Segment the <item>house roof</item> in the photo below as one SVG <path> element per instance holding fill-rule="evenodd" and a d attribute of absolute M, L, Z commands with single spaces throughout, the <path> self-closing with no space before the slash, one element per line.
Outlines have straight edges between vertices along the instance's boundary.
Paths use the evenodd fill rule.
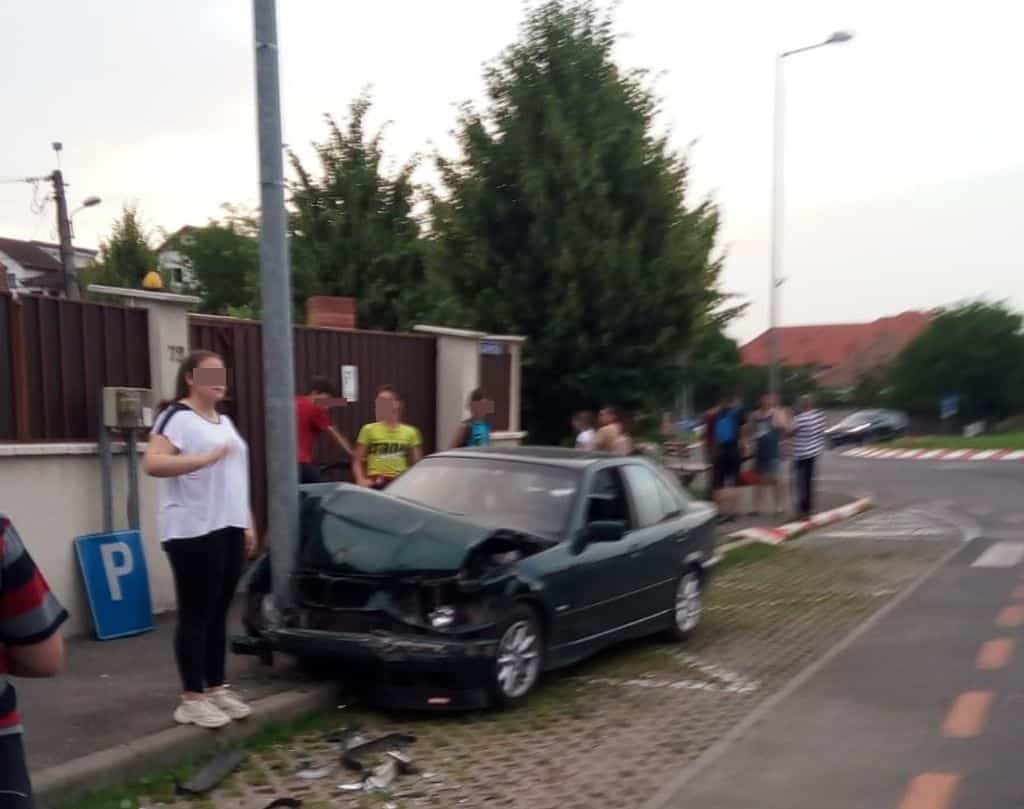
<path fill-rule="evenodd" d="M 59 261 L 54 258 L 39 246 L 33 243 L 14 239 L 0 238 L 0 252 L 5 253 L 13 260 L 27 269 L 39 271 L 60 271 L 62 267 Z"/>
<path fill-rule="evenodd" d="M 812 366 L 820 369 L 819 382 L 830 387 L 841 387 L 853 384 L 866 372 L 888 363 L 927 328 L 933 316 L 930 312 L 910 311 L 866 323 L 831 324 L 783 327 L 778 330 L 782 363 L 787 366 Z M 772 331 L 768 330 L 740 349 L 744 364 L 762 366 L 770 364 Z"/>
<path fill-rule="evenodd" d="M 190 225 L 185 225 L 174 232 L 167 235 L 164 241 L 156 248 L 156 252 L 159 253 L 176 247 L 183 236 L 187 236 L 195 232 L 200 228 Z"/>
<path fill-rule="evenodd" d="M 36 246 L 60 251 L 60 245 L 56 243 L 33 240 L 28 243 Z M 74 246 L 73 249 L 76 254 L 85 255 L 94 257 L 98 255 L 98 250 L 84 247 Z"/>

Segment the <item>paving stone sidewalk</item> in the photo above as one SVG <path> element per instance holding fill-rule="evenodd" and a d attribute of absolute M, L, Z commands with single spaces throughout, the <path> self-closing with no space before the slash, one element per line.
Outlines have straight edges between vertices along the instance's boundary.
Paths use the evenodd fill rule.
<path fill-rule="evenodd" d="M 309 732 L 250 755 L 245 767 L 202 801 L 204 809 L 250 809 L 285 796 L 302 798 L 306 809 L 334 807 L 520 807 L 562 809 L 633 806 L 650 796 L 674 773 L 691 762 L 759 704 L 917 578 L 956 541 L 954 537 L 832 539 L 812 536 L 785 547 L 745 549 L 739 562 L 723 570 L 713 587 L 704 625 L 690 643 L 679 645 L 656 641 L 635 642 L 549 678 L 523 709 L 451 717 L 390 715 L 351 707 L 324 721 L 331 730 L 358 723 L 368 735 L 398 730 L 416 733 L 418 741 L 408 750 L 424 774 L 401 778 L 392 789 L 372 794 L 342 793 L 337 786 L 357 779 L 343 770 L 317 781 L 299 779 L 299 770 L 337 761 L 337 745 L 327 741 L 324 728 Z M 189 807 L 165 787 L 139 790 L 137 806 Z"/>

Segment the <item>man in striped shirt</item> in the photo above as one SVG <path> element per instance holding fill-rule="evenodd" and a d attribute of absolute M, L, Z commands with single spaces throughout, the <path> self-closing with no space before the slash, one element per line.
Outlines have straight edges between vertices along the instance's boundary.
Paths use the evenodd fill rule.
<path fill-rule="evenodd" d="M 794 461 L 798 503 L 797 508 L 799 517 L 805 519 L 809 517 L 813 507 L 815 467 L 817 459 L 825 450 L 825 417 L 823 412 L 816 407 L 813 398 L 805 394 L 798 401 L 797 410 L 798 414 L 791 425 L 792 449 Z"/>
<path fill-rule="evenodd" d="M 51 592 L 10 521 L 0 514 L 0 809 L 29 809 L 33 806 L 30 785 L 21 739 L 21 723 L 16 708 L 15 693 L 7 675 L 27 677 L 48 677 L 57 675 L 63 666 L 64 648 L 60 627 L 67 617 L 67 613 Z"/>

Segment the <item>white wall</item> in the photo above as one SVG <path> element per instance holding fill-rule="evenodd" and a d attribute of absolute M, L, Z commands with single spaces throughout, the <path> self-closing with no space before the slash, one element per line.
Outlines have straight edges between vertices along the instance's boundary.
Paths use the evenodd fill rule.
<path fill-rule="evenodd" d="M 0 445 L 0 511 L 11 518 L 52 589 L 72 616 L 65 629 L 68 636 L 92 632 L 91 618 L 73 545 L 76 536 L 102 531 L 102 496 L 99 460 L 95 444 L 33 445 Z M 140 472 L 140 500 L 141 526 L 154 610 L 159 612 L 174 608 L 174 594 L 171 573 L 159 543 L 156 526 L 156 482 Z M 126 529 L 127 459 L 122 452 L 113 458 L 114 529 Z"/>

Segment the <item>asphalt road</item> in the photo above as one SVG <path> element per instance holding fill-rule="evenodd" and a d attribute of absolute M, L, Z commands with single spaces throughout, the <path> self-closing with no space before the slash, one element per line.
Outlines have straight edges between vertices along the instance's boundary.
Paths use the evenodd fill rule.
<path fill-rule="evenodd" d="M 840 543 L 848 537 L 921 541 L 958 539 L 946 561 L 901 601 L 841 647 L 733 739 L 684 776 L 663 805 L 691 809 L 826 809 L 857 806 L 908 809 L 991 809 L 1024 806 L 1024 772 L 1019 763 L 1019 732 L 1024 725 L 1024 462 L 855 460 L 833 455 L 822 464 L 822 485 L 858 488 L 874 493 L 882 508 L 856 521 L 826 530 L 806 541 Z"/>

